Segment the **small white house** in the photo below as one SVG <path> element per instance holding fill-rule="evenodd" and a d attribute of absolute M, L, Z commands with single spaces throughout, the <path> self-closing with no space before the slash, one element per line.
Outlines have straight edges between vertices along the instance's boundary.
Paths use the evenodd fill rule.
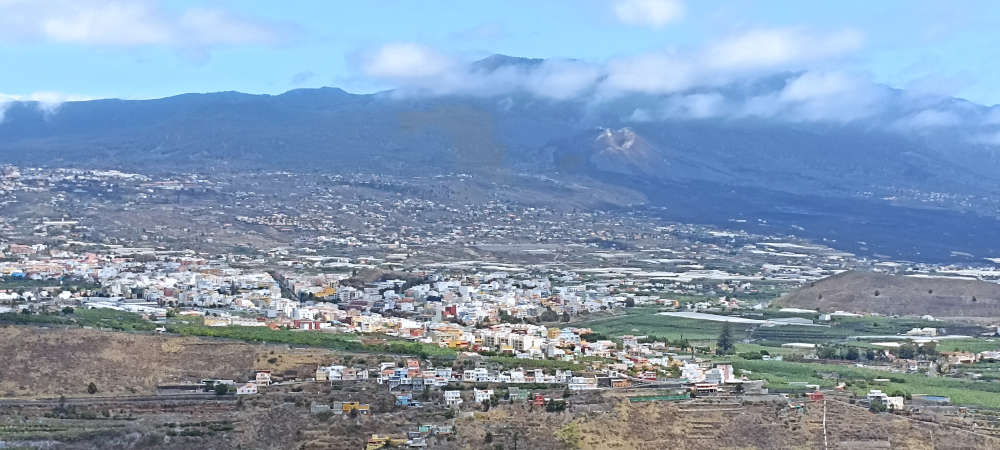
<path fill-rule="evenodd" d="M 450 407 L 454 407 L 459 405 L 463 402 L 460 390 L 453 390 L 451 391 L 445 391 L 444 396 L 446 405 Z"/>
<path fill-rule="evenodd" d="M 256 385 L 260 385 L 267 386 L 271 384 L 271 370 L 261 370 L 256 372 L 255 377 L 255 381 Z"/>
<path fill-rule="evenodd" d="M 898 411 L 904 409 L 904 397 L 898 396 L 889 396 L 880 390 L 876 390 L 872 389 L 867 395 L 867 399 L 870 403 L 874 401 L 880 401 L 889 409 Z"/>
<path fill-rule="evenodd" d="M 484 390 L 474 389 L 474 398 L 476 403 L 480 403 L 485 400 L 486 401 L 490 400 L 494 396 L 494 391 L 490 389 Z"/>
<path fill-rule="evenodd" d="M 237 387 L 236 394 L 239 395 L 249 395 L 258 393 L 257 385 L 253 382 L 249 382 Z"/>

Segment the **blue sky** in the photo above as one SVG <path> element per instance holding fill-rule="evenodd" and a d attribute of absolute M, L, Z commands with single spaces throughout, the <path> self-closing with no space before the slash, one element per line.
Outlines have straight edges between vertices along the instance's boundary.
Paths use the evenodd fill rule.
<path fill-rule="evenodd" d="M 493 53 L 556 59 L 577 59 L 584 64 L 532 81 L 490 80 L 492 88 L 507 83 L 530 83 L 533 88 L 570 96 L 582 89 L 594 90 L 592 76 L 612 72 L 620 82 L 614 88 L 667 93 L 697 85 L 691 79 L 713 78 L 726 81 L 781 70 L 812 70 L 842 73 L 891 86 L 960 97 L 988 105 L 1000 103 L 1000 31 L 1000 10 L 994 2 L 850 1 L 846 2 L 644 0 L 451 1 L 439 0 L 291 1 L 45 0 L 0 0 L 0 99 L 152 98 L 190 92 L 233 90 L 256 93 L 278 93 L 298 87 L 337 86 L 357 93 L 395 87 L 440 88 L 441 80 L 453 90 L 478 89 L 483 81 L 456 73 L 456 67 Z"/>

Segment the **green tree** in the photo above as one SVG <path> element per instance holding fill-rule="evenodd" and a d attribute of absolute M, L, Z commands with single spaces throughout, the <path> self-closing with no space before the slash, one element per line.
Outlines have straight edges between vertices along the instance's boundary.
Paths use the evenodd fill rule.
<path fill-rule="evenodd" d="M 916 355 L 916 349 L 914 345 L 910 343 L 901 345 L 898 349 L 897 356 L 904 359 L 913 359 Z"/>
<path fill-rule="evenodd" d="M 546 412 L 561 412 L 566 409 L 567 403 L 565 400 L 551 400 L 546 405 Z"/>
<path fill-rule="evenodd" d="M 850 360 L 858 360 L 860 356 L 860 354 L 857 348 L 855 347 L 849 347 L 846 352 L 845 357 L 845 359 Z"/>
<path fill-rule="evenodd" d="M 820 345 L 817 349 L 817 356 L 822 359 L 839 359 L 839 352 L 837 347 L 832 345 Z"/>
<path fill-rule="evenodd" d="M 228 386 L 222 383 L 221 383 L 216 382 L 214 386 L 214 391 L 216 395 L 223 395 L 228 394 L 229 390 Z"/>
<path fill-rule="evenodd" d="M 725 322 L 717 342 L 717 348 L 716 353 L 720 355 L 724 355 L 732 353 L 734 346 L 732 336 L 731 325 L 729 322 Z"/>
<path fill-rule="evenodd" d="M 90 382 L 87 388 L 87 392 L 92 395 L 97 393 L 98 389 L 95 383 L 94 382 Z"/>

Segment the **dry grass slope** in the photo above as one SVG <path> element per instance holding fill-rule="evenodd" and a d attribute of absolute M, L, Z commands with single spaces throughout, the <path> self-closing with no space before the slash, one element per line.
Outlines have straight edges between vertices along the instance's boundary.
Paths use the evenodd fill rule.
<path fill-rule="evenodd" d="M 918 278 L 877 273 L 852 271 L 836 275 L 810 284 L 788 294 L 776 302 L 783 306 L 816 309 L 827 312 L 839 310 L 862 313 L 876 313 L 894 315 L 920 315 L 929 314 L 937 317 L 1000 318 L 1000 285 L 979 281 L 937 278 Z"/>
<path fill-rule="evenodd" d="M 151 394 L 159 383 L 197 382 L 203 378 L 246 379 L 256 369 L 270 369 L 277 373 L 295 372 L 301 376 L 311 375 L 318 363 L 329 363 L 333 355 L 330 351 L 313 349 L 291 350 L 286 346 L 264 346 L 217 339 L 111 332 L 75 328 L 65 329 L 13 326 L 0 327 L 0 354 L 5 356 L 0 368 L 0 397 L 42 397 L 87 395 L 87 387 L 90 382 L 96 383 L 100 395 Z"/>

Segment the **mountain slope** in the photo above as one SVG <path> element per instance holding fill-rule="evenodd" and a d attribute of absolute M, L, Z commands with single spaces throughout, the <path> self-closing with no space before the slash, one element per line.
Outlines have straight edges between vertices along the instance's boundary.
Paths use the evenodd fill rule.
<path fill-rule="evenodd" d="M 979 258 L 1000 256 L 1000 153 L 990 147 L 970 144 L 957 129 L 930 134 L 895 132 L 886 127 L 909 112 L 890 110 L 866 123 L 814 123 L 743 118 L 635 120 L 634 111 L 666 102 L 666 96 L 634 95 L 597 102 L 581 99 L 551 101 L 524 92 L 489 96 L 454 95 L 424 96 L 399 92 L 359 95 L 332 88 L 293 90 L 280 95 L 254 95 L 232 92 L 189 94 L 154 100 L 102 100 L 66 103 L 53 110 L 31 102 L 8 103 L 0 127 L 0 163 L 180 171 L 268 169 L 387 172 L 417 175 L 462 172 L 486 176 L 511 171 L 566 178 L 581 184 L 594 179 L 628 188 L 647 198 L 650 205 L 664 207 L 666 219 L 731 225 L 730 219 L 742 219 L 745 227 L 768 233 L 792 232 L 853 251 L 922 260 L 949 260 L 953 251 L 972 253 Z M 545 61 L 496 55 L 476 63 L 470 70 L 484 72 L 531 70 Z M 752 85 L 730 87 L 727 94 L 751 97 L 787 82 L 778 76 Z M 990 109 L 949 98 L 926 106 L 967 110 L 971 123 L 981 119 Z"/>

